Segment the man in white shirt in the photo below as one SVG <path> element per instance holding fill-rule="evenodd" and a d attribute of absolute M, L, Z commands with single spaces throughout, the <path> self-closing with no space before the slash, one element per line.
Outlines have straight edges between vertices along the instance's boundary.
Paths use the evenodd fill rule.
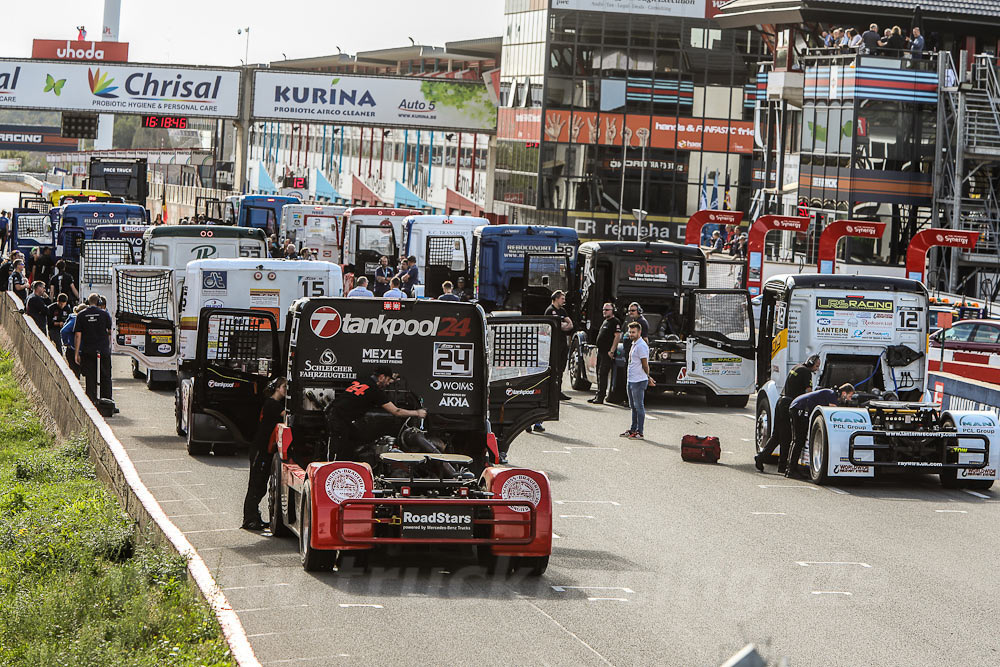
<path fill-rule="evenodd" d="M 347 296 L 350 297 L 373 297 L 374 295 L 372 291 L 368 289 L 368 281 L 366 277 L 362 276 L 356 280 L 356 286 L 350 290 Z"/>
<path fill-rule="evenodd" d="M 383 294 L 383 298 L 398 299 L 406 298 L 406 296 L 400 288 L 401 284 L 399 277 L 393 277 L 390 282 L 390 289 Z"/>
<path fill-rule="evenodd" d="M 627 389 L 632 415 L 631 428 L 619 437 L 642 440 L 645 416 L 644 407 L 644 395 L 647 388 L 655 386 L 655 382 L 651 377 L 649 371 L 649 346 L 642 338 L 642 331 L 638 322 L 631 322 L 628 326 L 628 334 L 632 344 L 629 351 L 627 374 Z"/>

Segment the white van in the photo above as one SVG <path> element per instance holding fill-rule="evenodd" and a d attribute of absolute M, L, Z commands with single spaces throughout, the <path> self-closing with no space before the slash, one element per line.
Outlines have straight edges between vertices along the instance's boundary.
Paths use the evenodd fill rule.
<path fill-rule="evenodd" d="M 490 224 L 486 218 L 467 216 L 415 215 L 404 220 L 404 246 L 406 255 L 415 257 L 420 276 L 420 284 L 414 296 L 435 298 L 442 293 L 441 283 L 448 280 L 455 284 L 460 277 L 464 278 L 467 285 L 473 284 L 471 272 L 473 239 L 476 228 Z"/>
<path fill-rule="evenodd" d="M 281 209 L 280 238 L 294 241 L 297 252 L 304 247 L 309 248 L 318 260 L 340 263 L 340 232 L 341 216 L 348 208 L 344 206 L 293 204 L 287 204 Z"/>

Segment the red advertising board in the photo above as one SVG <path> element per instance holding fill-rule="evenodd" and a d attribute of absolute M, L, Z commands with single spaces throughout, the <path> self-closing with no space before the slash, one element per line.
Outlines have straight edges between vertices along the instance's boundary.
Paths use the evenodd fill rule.
<path fill-rule="evenodd" d="M 33 39 L 32 58 L 63 60 L 122 62 L 128 62 L 128 43 L 120 42 L 102 42 L 67 40 L 51 40 Z"/>
<path fill-rule="evenodd" d="M 541 140 L 541 109 L 522 109 L 500 108 L 498 112 L 497 135 L 498 139 L 507 139 L 520 140 L 528 142 L 537 142 Z"/>

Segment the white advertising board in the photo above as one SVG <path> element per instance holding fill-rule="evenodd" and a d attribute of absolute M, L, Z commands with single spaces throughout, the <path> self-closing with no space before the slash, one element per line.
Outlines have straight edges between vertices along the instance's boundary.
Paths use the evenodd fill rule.
<path fill-rule="evenodd" d="M 666 16 L 706 18 L 706 0 L 552 0 L 552 9 L 565 9 L 589 11 L 637 14 L 645 14 Z"/>
<path fill-rule="evenodd" d="M 207 69 L 122 63 L 109 63 L 0 59 L 0 108 L 23 108 L 62 111 L 144 114 L 176 114 L 205 117 L 234 118 L 238 116 L 240 92 L 240 71 L 231 69 Z"/>
<path fill-rule="evenodd" d="M 444 79 L 438 80 L 286 72 L 280 71 L 256 71 L 254 75 L 252 116 L 256 120 L 296 120 L 320 123 L 376 125 L 436 129 L 451 129 L 492 132 L 496 124 L 496 108 L 490 100 L 484 84 Z"/>

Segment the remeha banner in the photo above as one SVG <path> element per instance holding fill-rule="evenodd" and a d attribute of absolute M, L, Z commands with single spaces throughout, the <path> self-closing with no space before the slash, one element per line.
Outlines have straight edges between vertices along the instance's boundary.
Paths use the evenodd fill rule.
<path fill-rule="evenodd" d="M 496 108 L 489 99 L 485 84 L 447 79 L 437 80 L 271 71 L 257 71 L 254 76 L 252 116 L 256 120 L 296 120 L 323 123 L 370 125 L 493 132 L 496 125 Z"/>
<path fill-rule="evenodd" d="M 179 114 L 204 117 L 233 118 L 238 117 L 240 90 L 240 71 L 233 69 L 207 69 L 122 63 L 64 62 L 0 59 L 0 109 L 28 109 L 143 114 Z"/>

